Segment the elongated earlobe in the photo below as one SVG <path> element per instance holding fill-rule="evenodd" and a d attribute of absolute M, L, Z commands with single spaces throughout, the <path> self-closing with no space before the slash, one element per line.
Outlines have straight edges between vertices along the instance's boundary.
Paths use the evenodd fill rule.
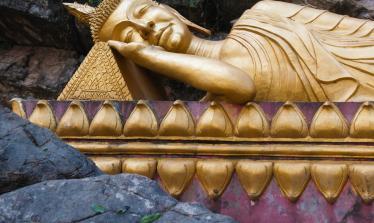
<path fill-rule="evenodd" d="M 175 15 L 183 22 L 192 30 L 196 31 L 205 35 L 209 36 L 211 35 L 211 31 L 198 25 L 194 23 L 182 16 L 179 12 L 167 5 L 163 4 L 159 4 L 159 6 L 170 11 L 171 12 Z"/>

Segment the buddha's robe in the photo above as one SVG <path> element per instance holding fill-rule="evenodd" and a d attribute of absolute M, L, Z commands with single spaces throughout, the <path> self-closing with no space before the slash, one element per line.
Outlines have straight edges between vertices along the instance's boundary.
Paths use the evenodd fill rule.
<path fill-rule="evenodd" d="M 324 11 L 292 4 L 274 1 L 262 1 L 251 9 L 247 10 L 235 24 L 229 38 L 235 40 L 247 49 L 252 66 L 248 72 L 254 80 L 257 90 L 256 100 L 267 101 L 283 101 L 287 100 L 298 101 L 374 101 L 374 21 L 357 19 Z"/>

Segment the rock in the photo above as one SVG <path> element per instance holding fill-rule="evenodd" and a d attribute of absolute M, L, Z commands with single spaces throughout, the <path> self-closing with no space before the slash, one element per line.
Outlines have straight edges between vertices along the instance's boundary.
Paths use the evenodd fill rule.
<path fill-rule="evenodd" d="M 80 178 L 100 175 L 102 172 L 89 160 L 82 154 L 73 148 L 67 145 L 56 137 L 52 132 L 46 129 L 38 127 L 19 117 L 6 108 L 0 106 L 0 193 L 8 192 L 18 188 L 37 183 L 42 181 L 54 179 L 65 179 Z"/>
<path fill-rule="evenodd" d="M 0 50 L 0 97 L 2 97 L 4 101 L 15 97 L 30 98 L 56 99 L 57 97 L 82 61 L 83 57 L 81 57 L 74 51 L 42 47 L 32 47 L 16 46 L 12 48 Z"/>
<path fill-rule="evenodd" d="M 90 38 L 82 39 L 89 28 L 85 28 L 82 34 L 81 31 L 83 30 L 76 27 L 74 18 L 68 14 L 67 10 L 62 5 L 62 0 L 51 1 L 39 0 L 0 0 L 0 35 L 6 38 L 14 44 L 21 45 L 45 46 L 68 49 L 74 49 L 80 52 L 86 52 L 91 47 L 86 44 L 91 42 Z M 66 2 L 73 2 L 68 0 Z"/>
<path fill-rule="evenodd" d="M 138 222 L 143 218 L 159 217 L 158 221 L 150 221 L 148 222 L 167 223 L 177 222 L 180 223 L 209 223 L 218 222 L 223 223 L 236 222 L 230 218 L 216 214 L 201 206 L 196 204 L 181 203 L 167 195 L 165 192 L 160 189 L 156 182 L 142 176 L 126 174 L 113 176 L 105 175 L 97 177 L 81 179 L 47 181 L 20 189 L 0 196 L 0 222 L 38 222 L 42 223 L 46 222 L 50 223 L 59 222 L 93 222 L 97 223 Z"/>

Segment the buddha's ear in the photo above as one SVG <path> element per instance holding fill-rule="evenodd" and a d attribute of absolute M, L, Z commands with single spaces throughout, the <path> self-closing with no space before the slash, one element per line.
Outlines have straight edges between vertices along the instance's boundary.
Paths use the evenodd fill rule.
<path fill-rule="evenodd" d="M 194 23 L 182 16 L 179 12 L 167 5 L 163 4 L 159 4 L 159 6 L 165 9 L 166 9 L 172 13 L 176 16 L 183 22 L 191 29 L 198 32 L 208 36 L 211 35 L 211 31 L 198 25 Z"/>

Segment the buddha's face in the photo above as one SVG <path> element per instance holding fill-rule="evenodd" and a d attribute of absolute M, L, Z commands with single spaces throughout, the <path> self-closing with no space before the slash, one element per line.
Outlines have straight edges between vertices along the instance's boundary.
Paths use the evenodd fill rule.
<path fill-rule="evenodd" d="M 111 15 L 106 22 L 100 32 L 100 37 L 101 41 L 116 40 L 129 43 L 130 42 L 141 42 L 162 47 L 171 52 L 181 52 L 186 51 L 192 38 L 192 34 L 184 23 L 170 10 L 154 2 L 147 0 L 124 0 Z"/>

